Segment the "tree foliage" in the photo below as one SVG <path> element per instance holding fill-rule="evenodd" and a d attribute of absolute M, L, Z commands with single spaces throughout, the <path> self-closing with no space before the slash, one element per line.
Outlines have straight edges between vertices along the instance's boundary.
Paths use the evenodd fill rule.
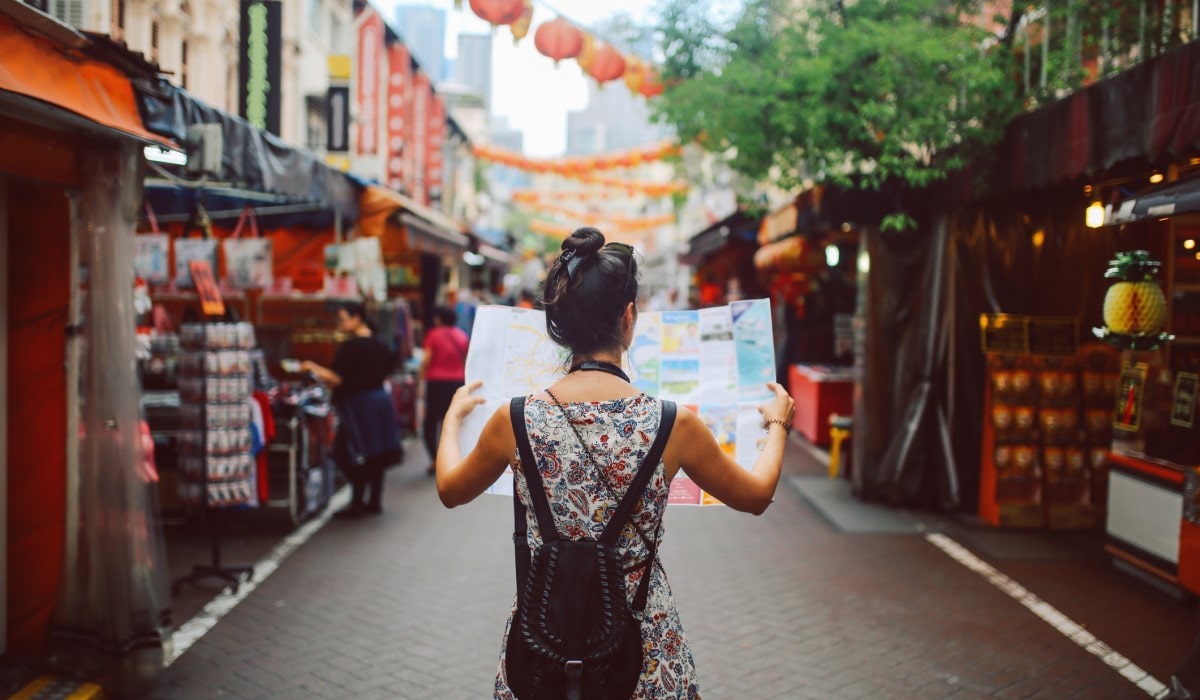
<path fill-rule="evenodd" d="M 726 29 L 715 26 L 704 3 L 693 0 L 661 0 L 660 11 L 666 93 L 655 103 L 656 117 L 674 127 L 682 140 L 698 139 L 710 151 L 727 154 L 734 169 L 757 180 L 767 179 L 788 188 L 809 180 L 865 189 L 924 188 L 956 171 L 986 152 L 1018 109 L 1017 82 L 1010 53 L 994 35 L 960 19 L 964 10 L 978 11 L 978 3 L 941 0 L 747 0 L 739 16 Z"/>

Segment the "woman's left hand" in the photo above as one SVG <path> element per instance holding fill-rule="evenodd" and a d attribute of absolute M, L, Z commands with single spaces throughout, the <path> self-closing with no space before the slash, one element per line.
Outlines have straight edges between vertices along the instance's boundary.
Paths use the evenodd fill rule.
<path fill-rule="evenodd" d="M 447 417 L 460 421 L 478 406 L 486 402 L 486 398 L 479 396 L 473 396 L 472 392 L 482 386 L 483 381 L 476 381 L 458 388 L 453 396 L 451 403 L 447 411 Z"/>

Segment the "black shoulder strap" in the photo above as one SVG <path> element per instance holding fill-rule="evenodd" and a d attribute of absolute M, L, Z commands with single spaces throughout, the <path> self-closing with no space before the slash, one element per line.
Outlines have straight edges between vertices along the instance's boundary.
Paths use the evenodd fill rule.
<path fill-rule="evenodd" d="M 626 522 L 630 517 L 635 506 L 660 461 L 667 442 L 673 429 L 676 413 L 676 406 L 674 402 L 662 400 L 660 423 L 654 442 L 642 462 L 634 479 L 605 528 L 599 540 L 611 544 L 615 542 Z"/>
<path fill-rule="evenodd" d="M 555 526 L 538 467 L 529 440 L 524 416 L 525 397 L 516 397 L 510 403 L 510 414 L 523 471 L 526 479 L 529 493 L 543 542 L 553 541 L 560 538 Z M 514 501 L 520 506 L 514 483 Z M 522 512 L 521 523 L 525 520 Z"/>

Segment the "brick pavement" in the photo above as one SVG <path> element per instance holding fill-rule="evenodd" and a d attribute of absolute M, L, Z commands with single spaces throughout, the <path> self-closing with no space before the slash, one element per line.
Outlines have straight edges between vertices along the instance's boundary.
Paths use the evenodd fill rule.
<path fill-rule="evenodd" d="M 1149 697 L 982 579 L 937 550 L 920 535 L 849 535 L 834 531 L 795 491 L 782 483 L 774 505 L 760 519 L 718 508 L 669 510 L 662 554 L 698 664 L 705 699 L 1003 698 L 1092 699 Z M 489 697 L 503 625 L 513 594 L 510 501 L 490 496 L 450 512 L 442 507 L 417 455 L 390 475 L 385 515 L 377 519 L 329 523 L 166 672 L 153 698 L 351 698 L 476 699 Z M 1163 681 L 1189 638 L 1192 610 L 1088 556 L 1021 555 L 1021 547 L 989 545 L 985 538 L 1009 537 L 1002 533 L 977 533 L 946 522 L 946 531 Z M 799 449 L 789 449 L 789 472 L 810 469 Z"/>

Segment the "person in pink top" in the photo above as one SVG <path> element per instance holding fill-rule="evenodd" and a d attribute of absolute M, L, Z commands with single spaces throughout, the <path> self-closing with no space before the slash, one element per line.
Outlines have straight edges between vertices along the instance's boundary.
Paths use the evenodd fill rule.
<path fill-rule="evenodd" d="M 433 327 L 425 334 L 423 359 L 420 370 L 420 379 L 424 394 L 425 408 L 423 426 L 423 437 L 431 460 L 428 473 L 433 474 L 443 420 L 456 390 L 465 383 L 465 365 L 469 340 L 467 334 L 456 327 L 457 315 L 452 307 L 438 304 L 433 313 Z"/>

